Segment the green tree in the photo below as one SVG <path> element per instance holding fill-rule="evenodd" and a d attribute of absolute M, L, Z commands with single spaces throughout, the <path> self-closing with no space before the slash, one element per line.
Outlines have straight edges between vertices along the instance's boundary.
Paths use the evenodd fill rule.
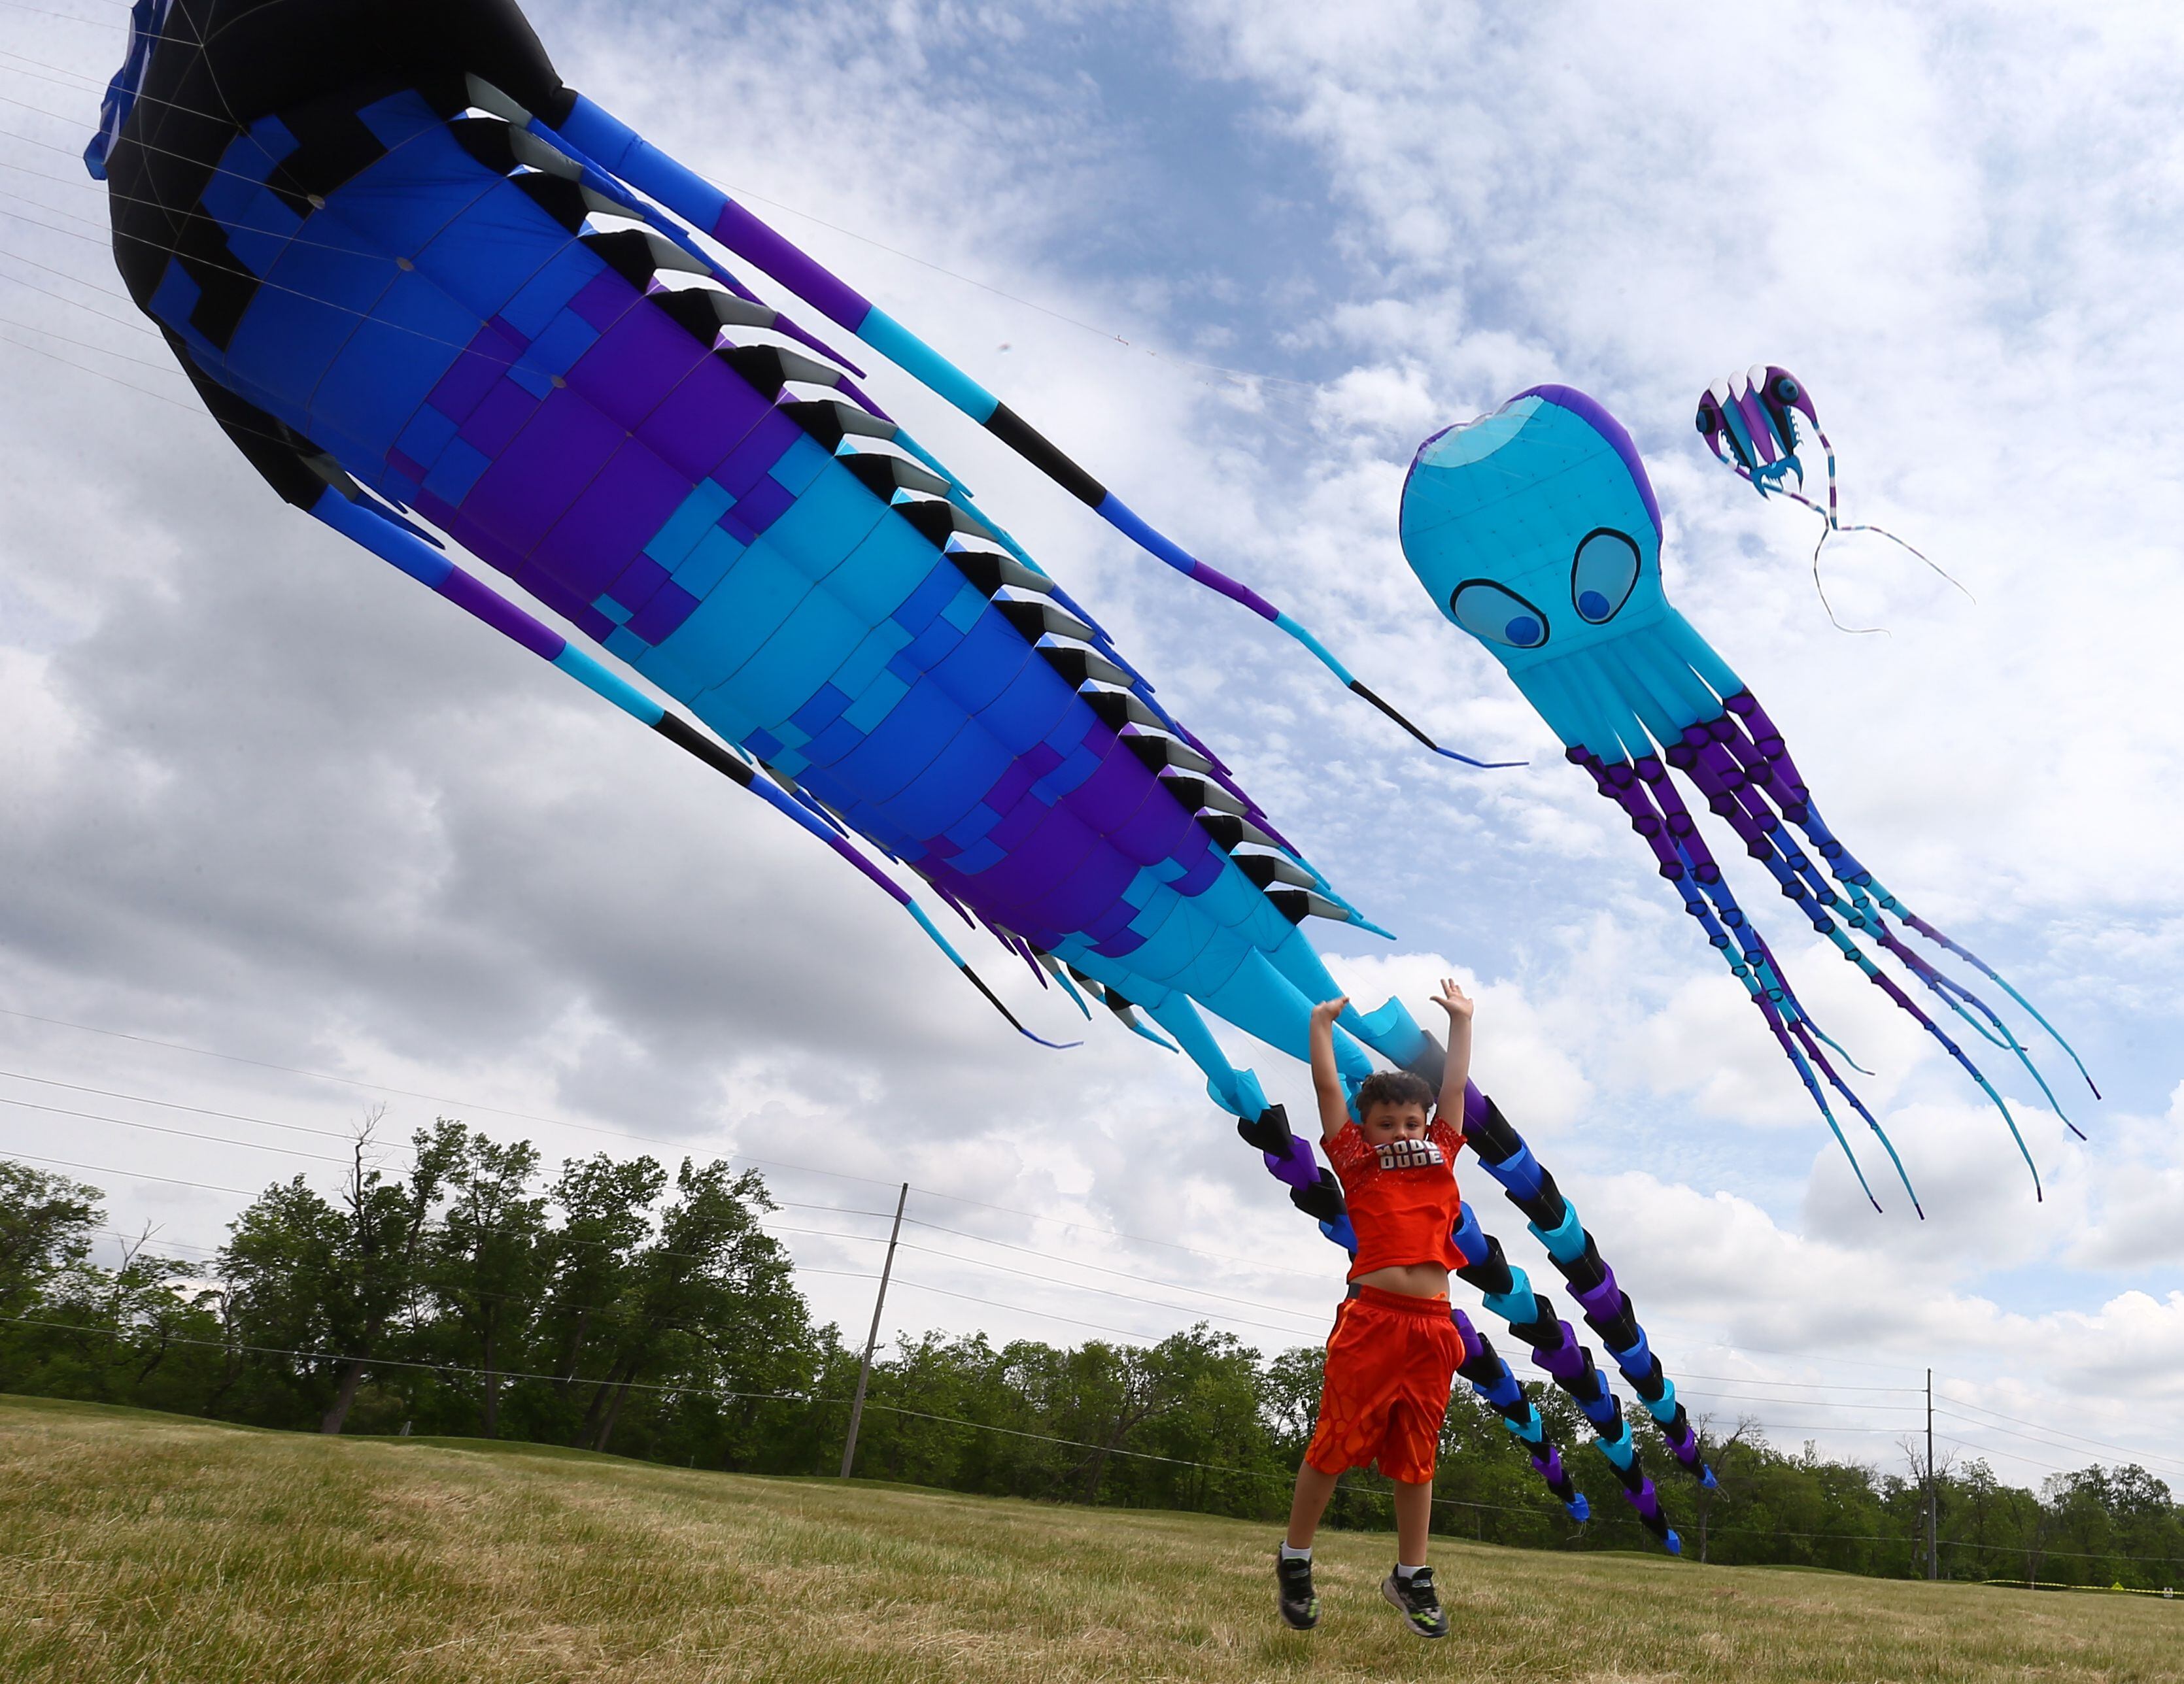
<path fill-rule="evenodd" d="M 88 1256 L 92 1232 L 103 1217 L 98 1190 L 8 1159 L 0 1159 L 0 1316 L 20 1317 L 36 1305 L 51 1282 Z"/>
<path fill-rule="evenodd" d="M 624 1294 L 632 1288 L 638 1250 L 651 1234 L 650 1207 L 666 1186 L 666 1171 L 649 1156 L 617 1161 L 604 1153 L 566 1164 L 551 1192 L 562 1221 L 545 1237 L 541 1260 L 549 1287 L 537 1330 L 540 1367 L 554 1376 L 551 1409 L 535 1426 L 543 1435 L 570 1442 L 577 1436 L 585 1375 L 600 1343 L 610 1345 Z"/>
<path fill-rule="evenodd" d="M 682 1371 L 715 1364 L 743 1372 L 754 1351 L 800 1334 L 808 1326 L 785 1249 L 758 1225 L 760 1215 L 775 1208 L 755 1171 L 738 1175 L 721 1161 L 699 1167 L 686 1159 L 677 1174 L 676 1198 L 660 1215 L 656 1237 L 632 1255 L 611 1314 L 606 1370 L 595 1381 L 583 1422 L 583 1435 L 595 1449 L 606 1449 L 633 1389 L 657 1385 Z"/>
<path fill-rule="evenodd" d="M 436 1142 L 443 1158 L 448 1204 L 425 1241 L 424 1281 L 439 1306 L 452 1313 L 460 1337 L 449 1341 L 464 1366 L 479 1370 L 479 1416 L 484 1437 L 499 1437 L 502 1375 L 509 1353 L 526 1348 L 546 1268 L 547 1200 L 533 1190 L 539 1167 L 538 1152 L 526 1141 L 502 1145 L 443 1118 L 436 1122 Z"/>
<path fill-rule="evenodd" d="M 391 1177 L 370 1162 L 376 1112 L 359 1131 L 337 1200 L 328 1201 L 300 1177 L 269 1189 L 237 1218 L 214 1266 L 229 1292 L 229 1322 L 238 1344 L 304 1354 L 270 1359 L 303 1387 L 325 1395 L 318 1430 L 329 1435 L 342 1432 L 361 1386 L 424 1288 L 426 1228 L 445 1181 L 461 1125 L 443 1123 L 414 1136 L 415 1164 L 409 1177 Z"/>

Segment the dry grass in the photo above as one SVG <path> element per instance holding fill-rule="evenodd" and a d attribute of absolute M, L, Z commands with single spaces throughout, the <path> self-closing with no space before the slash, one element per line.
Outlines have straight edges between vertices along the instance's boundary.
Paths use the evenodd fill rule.
<path fill-rule="evenodd" d="M 129 1411 L 0 1398 L 0 1680 L 56 1684 L 382 1684 L 382 1681 L 627 1681 L 671 1684 L 760 1680 L 833 1684 L 1065 1684 L 1073 1680 L 1457 1679 L 1608 1681 L 2142 1681 L 2184 1679 L 2184 1603 L 1892 1582 L 1615 1556 L 1560 1557 L 1444 1542 L 1436 1553 L 1459 1631 L 1435 1646 L 1410 1637 L 1376 1596 L 1391 1540 L 1352 1534 L 1322 1539 L 1323 1628 L 1306 1637 L 1282 1631 L 1273 1616 L 1267 1528 L 1201 1517 L 1054 1508 L 884 1487 L 703 1475 L 569 1453 L 417 1440 L 335 1440 L 255 1432 Z"/>

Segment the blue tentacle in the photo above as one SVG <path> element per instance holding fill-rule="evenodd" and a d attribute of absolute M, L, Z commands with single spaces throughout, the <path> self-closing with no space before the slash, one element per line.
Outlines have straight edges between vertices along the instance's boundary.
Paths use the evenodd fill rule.
<path fill-rule="evenodd" d="M 1808 890 L 1773 843 L 1769 832 L 1760 830 L 1737 803 L 1719 770 L 1692 738 L 1711 744 L 1711 736 L 1705 726 L 1693 726 L 1685 732 L 1686 741 L 1669 751 L 1669 763 L 1685 773 L 1747 841 L 1748 849 L 1775 878 L 1786 898 L 1794 902 L 1809 920 L 1813 929 L 1925 1028 L 1997 1108 L 2032 1176 L 2037 1198 L 2045 1199 L 2037 1167 L 2005 1100 L 1944 1030 L 1877 966 Z"/>

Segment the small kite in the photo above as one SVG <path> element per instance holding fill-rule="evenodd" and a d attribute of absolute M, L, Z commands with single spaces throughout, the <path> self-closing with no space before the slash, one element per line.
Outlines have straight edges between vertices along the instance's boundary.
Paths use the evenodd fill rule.
<path fill-rule="evenodd" d="M 1811 559 L 1814 585 L 1834 625 L 1843 631 L 1865 634 L 1882 628 L 1845 626 L 1836 615 L 1819 573 L 1819 554 L 1829 537 L 1841 532 L 1869 532 L 1897 544 L 1969 597 L 1969 590 L 1914 547 L 1880 526 L 1840 524 L 1836 453 L 1819 422 L 1808 391 L 1797 378 L 1779 366 L 1755 366 L 1743 374 L 1726 376 L 1701 394 L 1695 425 L 1716 456 L 1764 497 L 1780 494 L 1819 514 L 1824 523 Z M 1808 476 L 1799 450 L 1808 435 L 1826 457 L 1826 501 L 1825 509 L 1804 492 Z M 1797 489 L 1786 484 L 1794 474 Z"/>

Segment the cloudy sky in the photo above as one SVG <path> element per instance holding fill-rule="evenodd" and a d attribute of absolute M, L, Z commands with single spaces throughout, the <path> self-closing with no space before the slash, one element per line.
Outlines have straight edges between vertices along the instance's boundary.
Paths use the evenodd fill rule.
<path fill-rule="evenodd" d="M 1696 1410 L 1897 1468 L 1931 1364 L 1947 1440 L 2023 1484 L 2092 1460 L 2139 1459 L 2184 1489 L 2184 897 L 2176 882 L 2179 472 L 2164 421 L 2182 375 L 2184 28 L 2162 7 L 1841 5 L 1819 19 L 1627 6 L 1024 5 L 539 3 L 532 14 L 566 79 L 734 192 L 971 370 L 1157 523 L 1296 614 L 1443 741 L 1529 767 L 1480 774 L 1424 757 L 1257 620 L 1179 581 L 889 370 L 875 388 L 1070 586 L 1394 946 L 1314 926 L 1360 996 L 1423 998 L 1445 969 L 1477 984 L 1480 1075 L 1580 1204 Z M 1320 1337 L 1342 1262 L 1280 1198 L 1184 1064 L 1101 1023 L 1062 1054 L 1009 1037 L 888 903 L 772 815 L 276 500 L 205 420 L 122 297 L 75 153 L 123 39 L 117 0 L 6 0 L 0 46 L 0 1148 L 95 1167 L 119 1225 L 209 1248 L 249 1190 L 299 1170 L 331 1185 L 340 1133 L 379 1104 L 394 1136 L 446 1114 L 560 1155 L 614 1148 L 763 1159 L 816 1304 L 861 1331 L 894 1185 L 915 1187 L 888 1331 L 1156 1338 L 1202 1316 L 1268 1348 Z M 1400 476 L 1418 440 L 1542 380 L 1591 391 L 1631 427 L 1662 494 L 1669 593 L 1769 704 L 1837 830 L 1911 903 L 2006 972 L 2075 1041 L 2107 1097 L 2098 1104 L 2040 1048 L 2083 1146 L 2016 1076 L 2004 1081 L 2048 1186 L 2039 1203 L 1997 1114 L 1910 1025 L 1784 916 L 1757 868 L 1737 878 L 1814 1009 L 1876 1075 L 1864 1083 L 1925 1202 L 1872 1215 L 1773 1042 L 1649 864 L 1489 659 L 1432 610 L 1395 544 Z M 1756 497 L 1702 451 L 1689 418 L 1705 383 L 1769 360 L 1809 383 L 1841 455 L 1846 515 L 1899 531 L 1964 581 L 1973 603 L 1876 538 L 1830 545 L 1829 588 L 1856 637 L 1831 628 L 1808 572 L 1812 517 Z M 1048 1034 L 1075 1017 L 989 945 L 972 957 Z M 1518 1218 L 1474 1171 L 1481 1213 L 1534 1273 L 1553 1279 Z M 1258 1054 L 1270 1091 L 1308 1109 L 1301 1068 Z"/>

